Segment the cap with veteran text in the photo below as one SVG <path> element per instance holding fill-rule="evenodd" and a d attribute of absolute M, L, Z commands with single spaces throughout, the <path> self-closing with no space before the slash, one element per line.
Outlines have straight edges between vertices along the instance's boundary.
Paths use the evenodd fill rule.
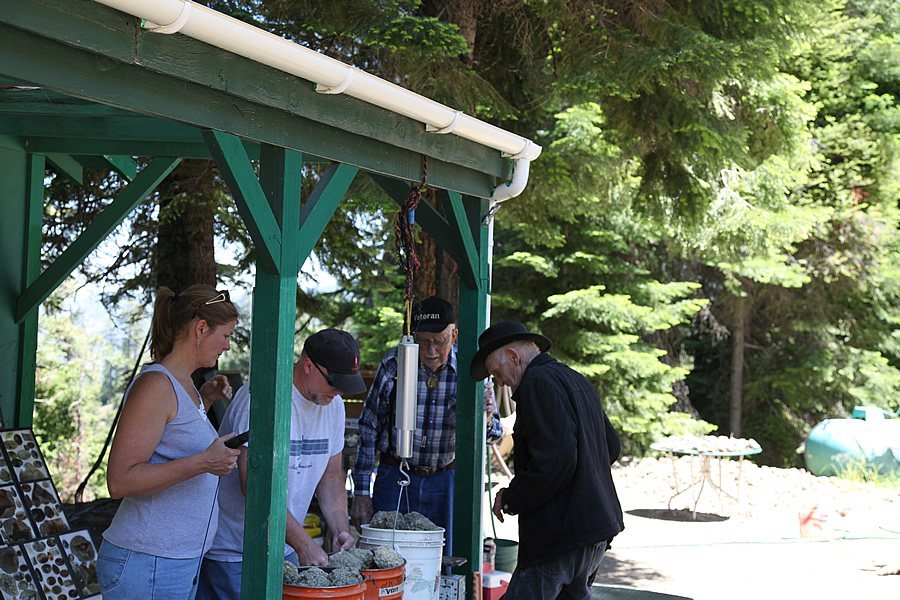
<path fill-rule="evenodd" d="M 358 343 L 352 335 L 344 331 L 332 328 L 319 331 L 306 339 L 303 350 L 314 363 L 327 370 L 333 386 L 344 395 L 355 395 L 366 391 L 366 385 L 360 373 L 360 357 Z"/>
<path fill-rule="evenodd" d="M 417 332 L 439 333 L 455 322 L 454 308 L 449 302 L 436 296 L 433 296 L 422 301 L 417 305 L 413 314 L 413 330 Z"/>

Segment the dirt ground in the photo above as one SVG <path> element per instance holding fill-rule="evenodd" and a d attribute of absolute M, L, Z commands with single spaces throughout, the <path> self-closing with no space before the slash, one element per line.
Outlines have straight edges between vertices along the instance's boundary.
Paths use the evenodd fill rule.
<path fill-rule="evenodd" d="M 597 598 L 665 598 L 664 594 L 699 600 L 764 598 L 894 600 L 900 597 L 900 488 L 849 483 L 830 478 L 816 477 L 803 470 L 760 467 L 749 461 L 711 461 L 709 475 L 698 498 L 699 484 L 671 499 L 676 491 L 703 477 L 703 460 L 684 456 L 673 461 L 668 458 L 625 461 L 615 466 L 614 477 L 625 515 L 625 531 L 615 539 L 602 564 Z M 504 524 L 494 522 L 498 538 L 517 539 L 516 518 L 508 518 Z M 508 481 L 496 471 L 492 476 L 494 489 Z M 808 527 L 801 537 L 800 517 L 812 514 Z M 487 507 L 483 516 L 486 533 L 493 530 Z"/>

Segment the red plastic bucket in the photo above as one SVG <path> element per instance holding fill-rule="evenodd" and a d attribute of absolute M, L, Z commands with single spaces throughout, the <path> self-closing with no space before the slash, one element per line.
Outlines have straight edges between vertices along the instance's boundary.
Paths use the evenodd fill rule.
<path fill-rule="evenodd" d="M 282 599 L 301 599 L 305 600 L 328 599 L 364 600 L 366 591 L 366 581 L 350 586 L 319 588 L 309 588 L 284 585 Z"/>
<path fill-rule="evenodd" d="M 361 570 L 360 572 L 365 579 L 366 590 L 364 596 L 365 600 L 382 600 L 399 599 L 403 597 L 403 584 L 405 580 L 405 564 L 397 567 L 388 569 L 377 569 Z"/>

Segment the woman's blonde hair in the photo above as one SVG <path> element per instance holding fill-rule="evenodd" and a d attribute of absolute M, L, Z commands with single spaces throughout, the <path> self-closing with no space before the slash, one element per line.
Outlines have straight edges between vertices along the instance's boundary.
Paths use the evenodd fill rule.
<path fill-rule="evenodd" d="M 166 287 L 161 287 L 157 293 L 151 327 L 150 353 L 154 361 L 160 360 L 172 352 L 175 341 L 183 331 L 196 318 L 204 319 L 212 328 L 238 319 L 238 311 L 231 301 L 227 291 L 221 292 L 209 285 L 197 284 L 189 287 L 179 294 Z"/>

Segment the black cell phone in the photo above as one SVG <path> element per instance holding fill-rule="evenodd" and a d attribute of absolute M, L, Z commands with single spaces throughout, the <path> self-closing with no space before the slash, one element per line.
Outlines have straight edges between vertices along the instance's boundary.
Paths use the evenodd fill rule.
<path fill-rule="evenodd" d="M 242 433 L 224 442 L 224 446 L 234 449 L 238 448 L 249 440 L 250 434 L 249 430 Z"/>

